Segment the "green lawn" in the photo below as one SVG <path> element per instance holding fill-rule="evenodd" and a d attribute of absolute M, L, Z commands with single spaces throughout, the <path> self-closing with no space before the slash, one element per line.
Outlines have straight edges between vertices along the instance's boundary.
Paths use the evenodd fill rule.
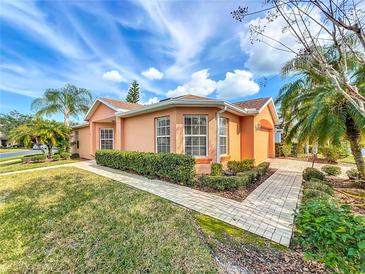
<path fill-rule="evenodd" d="M 17 159 L 12 159 L 14 160 L 0 162 L 0 174 L 3 173 L 18 171 L 31 169 L 36 168 L 51 166 L 61 165 L 71 163 L 78 162 L 78 160 L 64 160 L 49 162 L 37 163 L 33 163 L 25 164 L 21 163 L 21 160 Z"/>
<path fill-rule="evenodd" d="M 184 272 L 197 273 L 217 272 L 216 265 L 206 243 L 201 239 L 192 214 L 186 209 L 158 197 L 126 186 L 118 182 L 74 168 L 60 168 L 51 170 L 1 176 L 0 181 L 0 273 L 46 272 L 97 273 L 103 272 L 126 273 L 180 273 Z"/>
<path fill-rule="evenodd" d="M 344 163 L 355 164 L 355 161 L 353 156 L 351 155 L 348 156 L 348 157 L 341 159 L 338 160 L 339 163 Z M 363 157 L 363 158 L 365 162 L 365 157 Z"/>
<path fill-rule="evenodd" d="M 24 148 L 0 148 L 0 154 L 9 152 L 13 152 L 25 150 Z"/>

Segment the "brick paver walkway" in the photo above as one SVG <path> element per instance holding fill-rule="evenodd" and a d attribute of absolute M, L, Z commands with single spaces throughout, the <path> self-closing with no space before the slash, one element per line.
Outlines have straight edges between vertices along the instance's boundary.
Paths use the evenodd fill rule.
<path fill-rule="evenodd" d="M 209 193 L 207 193 L 182 186 L 158 180 L 153 180 L 143 177 L 104 167 L 97 166 L 93 160 L 86 162 L 81 162 L 72 165 L 80 168 L 126 184 L 133 187 L 149 192 L 169 200 L 185 207 L 218 219 L 235 226 L 251 232 L 286 246 L 289 246 L 292 234 L 293 212 L 296 207 L 300 191 L 301 183 L 301 173 L 290 171 L 280 169 L 256 189 L 242 202 L 238 202 Z"/>

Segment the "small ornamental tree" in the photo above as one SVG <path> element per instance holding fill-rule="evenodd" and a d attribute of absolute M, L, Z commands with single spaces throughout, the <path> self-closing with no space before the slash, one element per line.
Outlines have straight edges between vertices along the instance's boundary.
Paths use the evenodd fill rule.
<path fill-rule="evenodd" d="M 134 80 L 129 88 L 127 98 L 126 96 L 126 101 L 130 103 L 138 103 L 140 99 L 140 88 L 138 82 L 135 80 Z"/>
<path fill-rule="evenodd" d="M 21 125 L 11 130 L 9 136 L 11 140 L 23 145 L 26 147 L 29 147 L 33 145 L 37 145 L 41 149 L 44 154 L 45 152 L 41 146 L 43 144 L 47 146 L 47 150 L 48 158 L 52 158 L 52 151 L 53 147 L 58 146 L 66 142 L 69 142 L 71 129 L 67 127 L 62 123 L 54 121 L 38 119 L 27 124 Z"/>

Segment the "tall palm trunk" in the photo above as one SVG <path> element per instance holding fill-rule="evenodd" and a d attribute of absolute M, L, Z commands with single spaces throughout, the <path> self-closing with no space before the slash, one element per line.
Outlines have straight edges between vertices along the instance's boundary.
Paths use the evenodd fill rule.
<path fill-rule="evenodd" d="M 64 125 L 68 127 L 69 125 L 69 112 L 68 111 L 64 111 Z"/>
<path fill-rule="evenodd" d="M 360 139 L 361 135 L 360 131 L 357 127 L 353 119 L 350 115 L 347 115 L 346 120 L 346 134 L 348 139 L 350 143 L 351 151 L 353 155 L 356 165 L 361 177 L 365 179 L 365 163 L 362 154 L 360 144 Z"/>

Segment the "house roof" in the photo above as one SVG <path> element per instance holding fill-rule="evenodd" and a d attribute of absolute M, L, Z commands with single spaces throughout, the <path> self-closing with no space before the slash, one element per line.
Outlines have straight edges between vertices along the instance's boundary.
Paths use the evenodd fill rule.
<path fill-rule="evenodd" d="M 108 98 L 100 98 L 101 100 L 106 102 L 112 105 L 116 108 L 130 110 L 142 108 L 145 106 L 135 103 L 131 103 L 119 100 L 112 99 Z"/>
<path fill-rule="evenodd" d="M 234 105 L 239 106 L 237 107 L 244 108 L 255 109 L 258 111 L 260 111 L 271 99 L 271 97 L 267 97 L 263 98 L 259 98 L 250 100 L 242 101 L 234 103 Z"/>
<path fill-rule="evenodd" d="M 187 95 L 179 96 L 162 100 L 159 102 L 149 105 L 141 105 L 108 98 L 98 98 L 91 107 L 86 115 L 85 120 L 87 121 L 100 103 L 102 103 L 116 111 L 115 115 L 121 117 L 129 117 L 164 109 L 171 107 L 185 106 L 192 107 L 218 107 L 241 116 L 254 115 L 262 111 L 265 106 L 269 107 L 273 115 L 276 124 L 279 122 L 273 101 L 271 97 L 261 98 L 250 100 L 233 103 L 229 103 L 222 100 L 207 98 L 190 94 Z"/>

